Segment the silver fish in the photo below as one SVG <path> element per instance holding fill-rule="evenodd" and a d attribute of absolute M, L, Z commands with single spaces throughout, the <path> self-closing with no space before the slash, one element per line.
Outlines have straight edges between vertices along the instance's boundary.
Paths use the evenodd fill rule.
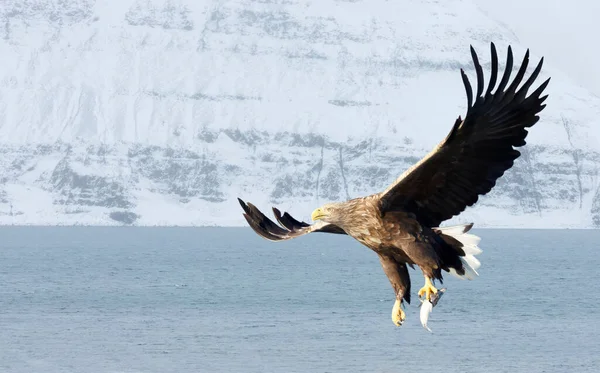
<path fill-rule="evenodd" d="M 430 314 L 441 298 L 446 290 L 446 288 L 441 288 L 443 289 L 439 289 L 437 293 L 431 295 L 430 300 L 425 299 L 421 299 L 420 320 L 423 327 L 430 332 L 433 332 L 427 325 L 428 320 Z"/>

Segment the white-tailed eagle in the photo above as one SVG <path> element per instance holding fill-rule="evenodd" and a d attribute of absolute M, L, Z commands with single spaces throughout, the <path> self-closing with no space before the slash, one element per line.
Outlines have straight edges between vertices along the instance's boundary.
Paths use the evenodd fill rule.
<path fill-rule="evenodd" d="M 510 46 L 503 75 L 499 79 L 497 50 L 492 42 L 490 79 L 485 90 L 483 69 L 473 48 L 471 52 L 477 79 L 475 96 L 467 76 L 461 68 L 461 74 L 467 97 L 467 111 L 463 120 L 459 115 L 446 138 L 421 160 L 405 172 L 383 192 L 342 202 L 325 204 L 312 212 L 313 225 L 298 221 L 288 214 L 273 208 L 278 225 L 268 218 L 252 204 L 239 200 L 248 223 L 260 236 L 273 241 L 287 240 L 314 232 L 323 232 L 349 235 L 378 254 L 382 266 L 394 290 L 396 298 L 392 313 L 393 323 L 400 326 L 406 317 L 402 307 L 403 300 L 410 303 L 410 279 L 407 266 L 420 266 L 425 278 L 425 284 L 417 294 L 428 299 L 438 291 L 432 282 L 443 281 L 442 271 L 449 272 L 463 278 L 471 279 L 478 275 L 476 271 L 480 263 L 474 256 L 480 253 L 478 237 L 467 233 L 473 224 L 440 228 L 442 222 L 460 213 L 477 202 L 479 196 L 490 192 L 498 180 L 513 164 L 521 153 L 515 149 L 526 144 L 527 129 L 537 123 L 547 95 L 542 95 L 550 79 L 528 94 L 542 67 L 543 57 L 527 80 L 523 81 L 529 61 L 529 50 L 525 55 L 522 63 L 511 83 L 510 78 L 513 67 L 513 55 Z"/>

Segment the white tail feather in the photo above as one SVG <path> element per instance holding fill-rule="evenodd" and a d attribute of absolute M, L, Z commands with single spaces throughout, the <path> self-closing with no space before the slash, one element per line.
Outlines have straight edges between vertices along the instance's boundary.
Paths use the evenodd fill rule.
<path fill-rule="evenodd" d="M 464 225 L 460 225 L 447 227 L 439 227 L 434 229 L 445 235 L 450 236 L 462 243 L 463 247 L 462 248 L 466 255 L 460 258 L 465 270 L 465 275 L 459 275 L 454 269 L 450 268 L 450 273 L 459 278 L 472 280 L 478 276 L 477 270 L 481 265 L 480 261 L 475 256 L 482 253 L 482 251 L 478 246 L 481 238 L 472 234 L 467 233 L 473 225 L 471 224 Z"/>

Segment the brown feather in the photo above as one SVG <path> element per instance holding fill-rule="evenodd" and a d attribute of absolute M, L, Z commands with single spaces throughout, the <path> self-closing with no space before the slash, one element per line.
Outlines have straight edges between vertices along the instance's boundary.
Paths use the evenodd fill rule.
<path fill-rule="evenodd" d="M 397 298 L 400 299 L 404 299 L 409 305 L 411 301 L 411 283 L 410 278 L 406 264 L 398 262 L 393 257 L 379 255 L 380 262 L 384 271 L 390 282 Z"/>

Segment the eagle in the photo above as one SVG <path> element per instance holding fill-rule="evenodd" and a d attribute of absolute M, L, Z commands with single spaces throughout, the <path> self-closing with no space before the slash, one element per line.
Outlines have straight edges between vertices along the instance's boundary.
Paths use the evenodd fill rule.
<path fill-rule="evenodd" d="M 401 327 L 406 317 L 403 307 L 411 302 L 411 282 L 407 267 L 419 266 L 426 282 L 417 294 L 423 301 L 435 298 L 439 290 L 435 286 L 436 280 L 443 284 L 443 271 L 464 279 L 474 279 L 481 262 L 475 257 L 483 251 L 478 246 L 481 238 L 469 232 L 474 223 L 442 227 L 441 223 L 460 213 L 477 202 L 479 197 L 491 191 L 500 177 L 512 167 L 520 152 L 515 149 L 526 145 L 527 129 L 537 123 L 547 95 L 542 95 L 550 80 L 546 80 L 532 92 L 528 93 L 542 69 L 543 56 L 528 78 L 523 82 L 529 62 L 529 48 L 513 80 L 509 83 L 513 68 L 513 50 L 508 46 L 506 64 L 498 85 L 498 58 L 495 44 L 491 43 L 491 68 L 489 81 L 486 90 L 483 69 L 474 48 L 470 48 L 477 81 L 475 97 L 468 78 L 462 68 L 460 72 L 466 93 L 467 105 L 465 117 L 458 116 L 446 137 L 417 163 L 407 170 L 382 192 L 341 202 L 328 203 L 315 209 L 311 215 L 314 224 L 299 221 L 286 212 L 272 208 L 277 224 L 262 213 L 257 207 L 238 198 L 246 221 L 257 234 L 268 240 L 281 242 L 315 232 L 349 235 L 376 253 L 395 294 L 395 302 L 392 311 L 392 322 Z"/>

